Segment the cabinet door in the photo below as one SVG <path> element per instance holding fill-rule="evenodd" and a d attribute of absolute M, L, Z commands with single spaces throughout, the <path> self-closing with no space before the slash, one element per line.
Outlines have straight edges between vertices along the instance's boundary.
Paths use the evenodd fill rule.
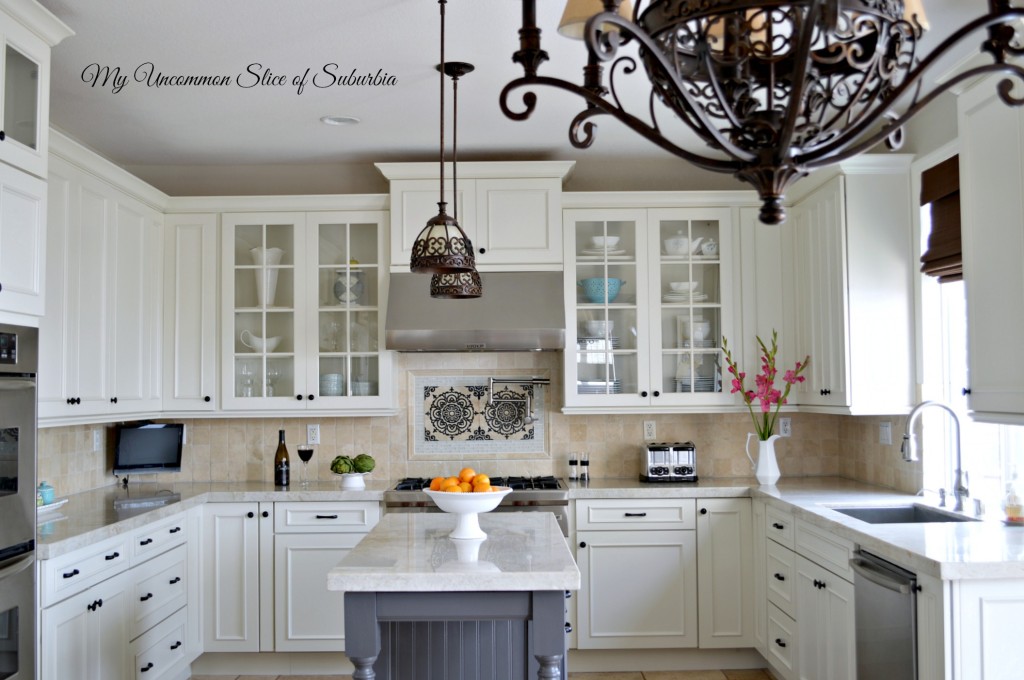
<path fill-rule="evenodd" d="M 697 646 L 697 588 L 695 531 L 592 531 L 578 532 L 577 562 L 581 572 L 581 588 L 577 604 L 578 644 L 579 649 L 680 648 Z"/>
<path fill-rule="evenodd" d="M 918 574 L 917 611 L 917 644 L 918 676 L 919 680 L 945 680 L 953 677 L 951 669 L 952 656 L 949 652 L 952 648 L 952 638 L 950 628 L 949 606 L 944 583 L 938 579 L 924 574 Z"/>
<path fill-rule="evenodd" d="M 751 501 L 746 498 L 729 499 L 698 499 L 697 506 L 699 639 L 701 648 L 739 648 L 753 646 L 754 576 Z"/>
<path fill-rule="evenodd" d="M 255 503 L 209 503 L 204 508 L 203 551 L 203 586 L 202 599 L 204 614 L 204 649 L 209 652 L 227 651 L 238 652 L 260 652 L 260 600 L 259 505 Z"/>
<path fill-rule="evenodd" d="M 836 177 L 814 192 L 792 209 L 783 249 L 794 254 L 793 289 L 796 300 L 794 311 L 795 356 L 801 360 L 809 354 L 812 360 L 805 374 L 806 381 L 795 386 L 795 397 L 789 398 L 792 403 L 827 406 L 846 406 L 850 404 L 848 354 L 846 238 L 844 177 Z"/>
<path fill-rule="evenodd" d="M 647 218 L 645 210 L 616 209 L 612 210 L 568 210 L 564 212 L 566 261 L 565 266 L 565 305 L 567 317 L 565 375 L 565 407 L 647 406 L 650 402 L 649 363 L 649 305 L 646 296 L 646 280 L 641 280 L 642 265 L 647 251 Z"/>
<path fill-rule="evenodd" d="M 46 229 L 46 182 L 14 168 L 0 164 L 0 310 L 37 316 L 42 316 L 44 312 L 44 264 Z"/>
<path fill-rule="evenodd" d="M 306 347 L 303 293 L 303 283 L 308 275 L 305 258 L 305 216 L 300 213 L 236 213 L 223 215 L 222 266 L 222 399 L 225 409 L 274 410 L 301 408 L 311 391 L 301 364 Z"/>
<path fill-rule="evenodd" d="M 796 604 L 799 645 L 798 669 L 801 680 L 852 680 L 856 679 L 854 589 L 852 584 L 802 557 L 797 555 L 796 572 Z"/>
<path fill-rule="evenodd" d="M 50 50 L 46 43 L 25 27 L 12 21 L 6 14 L 0 14 L 0 70 L 3 80 L 0 95 L 0 130 L 4 131 L 0 144 L 0 160 L 20 168 L 39 177 L 46 177 L 48 149 L 48 125 L 50 65 Z"/>
<path fill-rule="evenodd" d="M 217 409 L 216 343 L 217 339 L 216 296 L 211 294 L 218 289 L 217 270 L 217 216 L 213 214 L 169 215 L 165 218 L 164 261 L 164 350 L 163 405 L 166 410 L 210 411 Z"/>
<path fill-rule="evenodd" d="M 55 418 L 74 414 L 77 410 L 71 398 L 77 394 L 78 378 L 75 359 L 79 338 L 77 323 L 77 299 L 81 289 L 75 284 L 78 277 L 79 231 L 72 225 L 72 210 L 76 192 L 72 184 L 70 172 L 58 158 L 51 165 L 47 183 L 46 282 L 46 314 L 40 319 L 39 350 L 40 363 L 48 368 L 38 374 L 38 406 L 40 419 Z"/>
<path fill-rule="evenodd" d="M 540 265 L 562 265 L 561 181 L 556 178 L 511 178 L 507 179 L 479 179 L 475 181 L 477 215 L 474 234 L 470 236 L 477 251 L 478 266 L 507 264 Z"/>
<path fill-rule="evenodd" d="M 274 610 L 275 614 L 275 651 L 335 652 L 344 650 L 344 593 L 339 591 L 327 591 L 325 574 L 340 562 L 362 538 L 364 534 L 279 534 L 274 538 L 275 564 Z"/>

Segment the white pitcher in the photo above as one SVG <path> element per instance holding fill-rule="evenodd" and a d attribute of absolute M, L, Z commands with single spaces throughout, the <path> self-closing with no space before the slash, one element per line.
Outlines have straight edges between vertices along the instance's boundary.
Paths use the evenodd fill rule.
<path fill-rule="evenodd" d="M 748 432 L 745 448 L 745 452 L 752 465 L 758 482 L 763 485 L 773 485 L 777 482 L 781 475 L 777 464 L 774 447 L 774 443 L 781 435 L 772 435 L 766 440 L 758 440 L 758 457 L 756 463 L 749 452 L 749 441 L 757 435 Z"/>
<path fill-rule="evenodd" d="M 284 251 L 279 248 L 265 248 L 261 246 L 250 250 L 255 265 L 261 267 L 255 271 L 257 299 L 259 307 L 272 306 L 275 298 L 278 275 L 278 269 L 268 269 L 267 266 L 274 266 L 280 263 Z"/>

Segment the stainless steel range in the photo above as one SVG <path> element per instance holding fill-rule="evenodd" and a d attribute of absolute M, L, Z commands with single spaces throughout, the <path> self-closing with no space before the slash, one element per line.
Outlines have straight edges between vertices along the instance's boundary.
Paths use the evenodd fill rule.
<path fill-rule="evenodd" d="M 564 481 L 554 476 L 522 477 L 499 477 L 491 476 L 491 485 L 511 487 L 513 491 L 505 497 L 495 511 L 502 512 L 546 511 L 554 514 L 564 535 L 568 536 L 567 510 L 568 506 L 568 488 Z M 429 487 L 431 480 L 427 478 L 407 478 L 400 481 L 394 488 L 384 493 L 384 511 L 388 513 L 413 512 L 440 512 L 436 505 L 422 490 Z"/>

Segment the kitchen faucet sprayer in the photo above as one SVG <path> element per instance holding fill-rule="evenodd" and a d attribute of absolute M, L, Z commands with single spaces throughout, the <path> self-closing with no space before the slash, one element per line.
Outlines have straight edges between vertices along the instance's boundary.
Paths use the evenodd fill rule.
<path fill-rule="evenodd" d="M 901 447 L 901 453 L 905 461 L 915 461 L 919 460 L 913 428 L 915 421 L 923 409 L 930 406 L 935 406 L 947 412 L 952 418 L 954 425 L 954 444 L 955 462 L 953 492 L 955 502 L 953 510 L 957 512 L 963 512 L 963 498 L 970 496 L 966 483 L 966 473 L 963 473 L 961 464 L 960 427 L 959 419 L 956 413 L 947 405 L 936 401 L 924 401 L 913 408 L 908 417 Z M 944 505 L 944 492 L 940 490 L 943 500 Z"/>

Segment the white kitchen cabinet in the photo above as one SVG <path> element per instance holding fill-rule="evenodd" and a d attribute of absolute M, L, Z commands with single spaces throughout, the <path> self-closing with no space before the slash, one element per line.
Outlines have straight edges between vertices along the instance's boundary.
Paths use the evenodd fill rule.
<path fill-rule="evenodd" d="M 213 411 L 218 407 L 217 340 L 217 245 L 218 215 L 210 213 L 174 214 L 165 216 L 164 235 L 164 313 L 163 408 L 164 412 L 185 411 Z"/>
<path fill-rule="evenodd" d="M 799 183 L 791 194 L 796 200 L 782 229 L 782 299 L 793 301 L 785 309 L 784 336 L 793 342 L 781 345 L 785 368 L 809 355 L 811 360 L 804 382 L 796 385 L 788 401 L 807 410 L 863 415 L 907 412 L 915 400 L 913 373 L 914 360 L 913 283 L 916 275 L 911 236 L 911 208 L 908 156 L 863 157 L 840 164 L 842 174 L 804 189 Z M 874 370 L 884 361 L 885 371 Z"/>
<path fill-rule="evenodd" d="M 131 643 L 129 651 L 133 664 L 133 673 L 130 677 L 136 680 L 153 680 L 186 679 L 191 677 L 189 662 L 189 651 L 186 644 L 188 638 L 186 609 L 180 609 Z"/>
<path fill-rule="evenodd" d="M 751 501 L 747 498 L 703 498 L 697 500 L 697 525 L 699 644 L 700 648 L 741 648 L 755 645 L 754 615 L 755 593 L 754 583 L 755 567 L 752 527 Z"/>
<path fill-rule="evenodd" d="M 581 573 L 581 586 L 577 600 L 577 647 L 581 649 L 603 649 L 696 647 L 698 642 L 697 613 L 697 557 L 695 508 L 693 499 L 590 499 L 577 501 L 576 559 Z"/>
<path fill-rule="evenodd" d="M 127 652 L 130 632 L 131 572 L 123 572 L 52 606 L 42 609 L 40 619 L 41 650 L 39 656 L 41 680 L 128 680 L 133 677 Z"/>
<path fill-rule="evenodd" d="M 602 207 L 565 210 L 565 303 L 566 311 L 565 412 L 673 411 L 731 405 L 735 402 L 723 377 L 722 337 L 728 337 L 734 349 L 742 341 L 735 336 L 739 315 L 734 265 L 734 231 L 729 208 L 626 208 Z M 665 249 L 668 238 L 686 240 L 683 251 Z M 613 206 L 617 196 L 597 195 L 588 200 Z M 589 198 L 576 196 L 572 204 L 583 204 Z M 604 239 L 612 239 L 607 247 L 596 246 Z"/>
<path fill-rule="evenodd" d="M 137 567 L 132 569 L 130 628 L 129 640 L 133 640 L 186 605 L 188 601 L 187 592 L 187 548 L 182 545 L 158 556 Z"/>
<path fill-rule="evenodd" d="M 948 603 L 947 584 L 929 575 L 917 574 L 917 663 L 919 680 L 946 680 L 952 678 L 952 653 L 951 618 Z"/>
<path fill-rule="evenodd" d="M 0 6 L 0 124 L 0 161 L 42 178 L 46 178 L 48 155 L 50 75 L 51 67 L 51 48 L 74 33 L 47 10 L 35 2 L 5 0 Z"/>
<path fill-rule="evenodd" d="M 767 539 L 765 521 L 765 503 L 757 498 L 751 501 L 752 515 L 753 555 L 752 559 L 754 576 L 753 593 L 753 645 L 762 656 L 767 656 L 767 598 L 766 583 L 763 576 L 766 570 L 767 558 Z"/>
<path fill-rule="evenodd" d="M 93 420 L 157 412 L 160 407 L 160 350 L 159 323 L 161 292 L 161 215 L 152 209 L 101 180 L 56 157 L 51 162 L 49 206 L 47 289 L 47 313 L 40 323 L 40 362 L 54 368 L 39 377 L 39 417 L 52 423 L 88 418 Z"/>
<path fill-rule="evenodd" d="M 446 213 L 456 218 L 473 245 L 478 269 L 482 271 L 497 271 L 513 267 L 517 269 L 562 269 L 561 184 L 573 167 L 573 162 L 554 161 L 546 162 L 458 163 L 458 195 L 453 197 L 451 166 L 446 167 Z M 438 214 L 440 187 L 438 179 L 439 166 L 434 163 L 380 163 L 376 166 L 390 181 L 391 207 L 391 267 L 393 271 L 408 271 L 412 245 L 428 220 Z"/>
<path fill-rule="evenodd" d="M 242 503 L 207 503 L 204 509 L 203 546 L 203 587 L 202 594 L 203 612 L 204 650 L 208 652 L 246 652 L 273 651 L 273 503 L 246 502 Z"/>
<path fill-rule="evenodd" d="M 856 666 L 854 585 L 804 557 L 796 555 L 796 621 L 799 645 L 797 669 L 800 680 L 856 680 Z"/>
<path fill-rule="evenodd" d="M 0 310 L 34 316 L 42 316 L 44 312 L 45 259 L 47 190 L 45 181 L 0 163 Z"/>
<path fill-rule="evenodd" d="M 262 411 L 361 410 L 370 412 L 388 409 L 393 401 L 390 354 L 384 351 L 382 312 L 385 304 L 384 227 L 387 214 L 381 211 L 328 211 L 312 213 L 230 213 L 222 215 L 222 244 L 221 401 L 225 409 Z"/>
<path fill-rule="evenodd" d="M 1019 579 L 958 580 L 952 583 L 951 611 L 956 614 L 952 627 L 953 651 L 952 657 L 953 677 L 959 680 L 992 680 L 1018 677 L 1024 661 L 1024 648 L 1017 633 L 1024 605 L 1024 585 Z"/>
<path fill-rule="evenodd" d="M 786 680 L 798 680 L 797 666 L 799 651 L 799 641 L 798 632 L 795 620 L 773 604 L 767 604 L 767 643 L 765 657 L 769 662 L 775 675 Z"/>
<path fill-rule="evenodd" d="M 1021 189 L 1024 184 L 1024 171 L 1020 160 L 1024 142 L 1024 117 L 1018 108 L 1008 106 L 999 98 L 997 85 L 1003 76 L 983 79 L 959 97 L 960 194 L 961 198 L 963 270 L 967 298 L 968 354 L 968 407 L 974 420 L 1024 424 L 1024 359 L 1016 352 L 1007 350 L 1007 341 L 1024 336 L 1024 278 L 1020 258 L 1024 245 L 1024 200 Z"/>

